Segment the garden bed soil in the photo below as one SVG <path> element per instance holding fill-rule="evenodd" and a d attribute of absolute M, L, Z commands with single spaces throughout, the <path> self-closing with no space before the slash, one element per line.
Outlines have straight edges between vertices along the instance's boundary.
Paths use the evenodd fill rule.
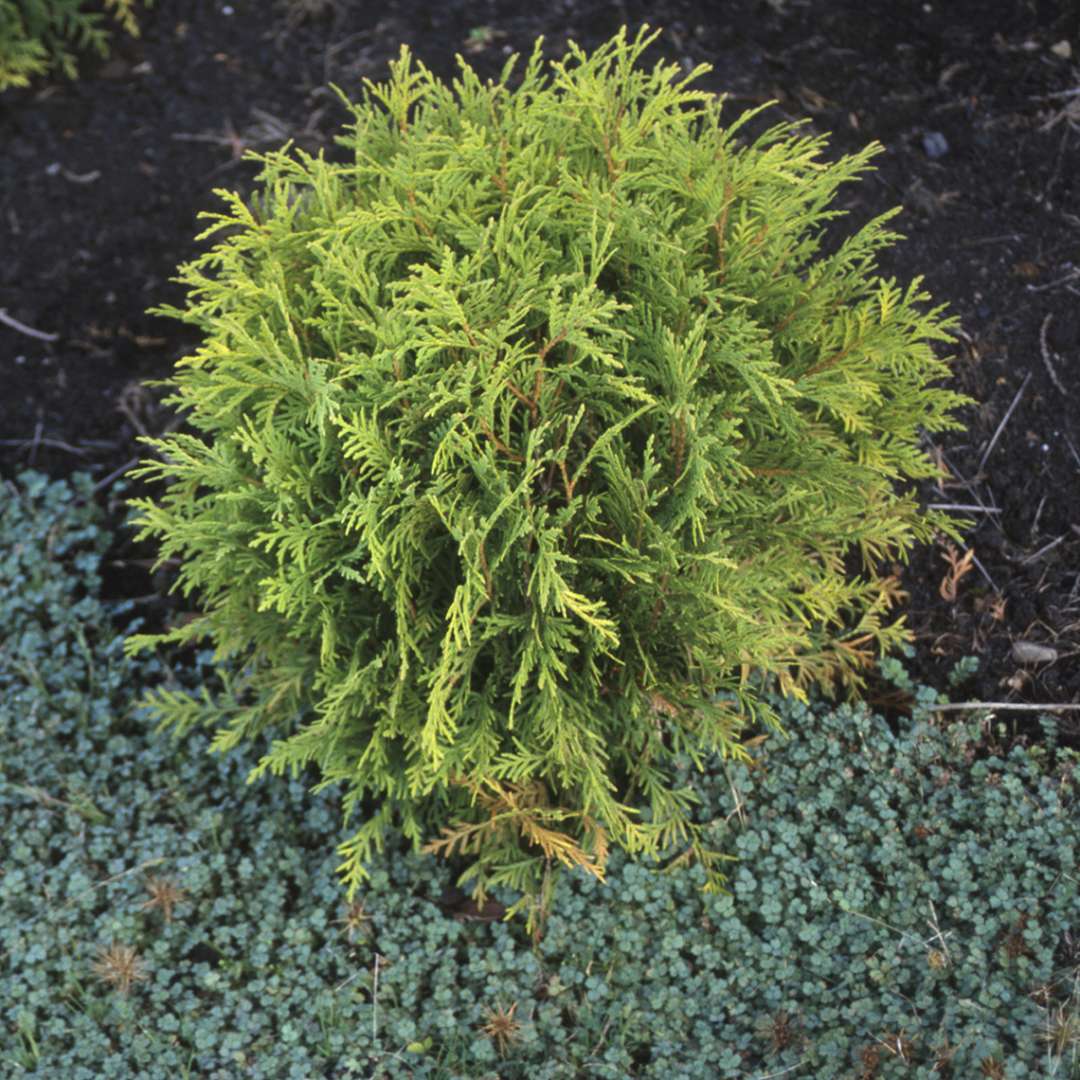
<path fill-rule="evenodd" d="M 651 56 L 714 65 L 703 86 L 730 95 L 729 115 L 771 100 L 770 120 L 806 119 L 812 132 L 830 133 L 834 156 L 878 140 L 886 147 L 868 178 L 842 193 L 854 225 L 900 203 L 906 241 L 882 259 L 882 271 L 905 280 L 922 273 L 931 294 L 958 316 L 955 386 L 977 400 L 963 415 L 967 429 L 934 440 L 942 478 L 922 491 L 928 502 L 975 507 L 964 548 L 941 543 L 916 551 L 902 572 L 917 652 L 909 667 L 916 679 L 942 688 L 962 657 L 977 656 L 980 667 L 955 689 L 962 700 L 1063 705 L 1080 700 L 1080 7 L 1034 0 L 973 4 L 822 0 L 716 3 L 581 0 L 363 4 L 339 0 L 300 0 L 268 10 L 267 0 L 168 0 L 143 16 L 141 39 L 118 39 L 110 59 L 85 61 L 79 82 L 44 80 L 0 95 L 0 309 L 20 325 L 0 324 L 0 471 L 6 478 L 29 466 L 60 476 L 82 468 L 97 478 L 114 526 L 121 522 L 122 500 L 106 498 L 115 477 L 139 454 L 137 435 L 162 431 L 172 418 L 141 380 L 161 378 L 197 343 L 187 326 L 146 315 L 149 306 L 183 300 L 170 275 L 197 251 L 198 212 L 219 209 L 212 187 L 251 192 L 257 167 L 242 155 L 286 142 L 339 157 L 333 138 L 348 117 L 327 83 L 356 98 L 366 77 L 381 81 L 403 41 L 439 76 L 452 77 L 458 50 L 485 76 L 496 76 L 510 50 L 527 54 L 539 34 L 555 56 L 570 38 L 592 49 L 624 24 L 664 28 Z M 110 594 L 150 597 L 162 587 L 149 573 L 150 553 L 119 533 L 111 555 Z M 1061 728 L 1076 745 L 1080 713 L 1065 713 Z M 1018 731 L 1037 733 L 1033 713 L 1014 712 Z M 893 706 L 882 688 L 871 688 L 871 701 Z"/>

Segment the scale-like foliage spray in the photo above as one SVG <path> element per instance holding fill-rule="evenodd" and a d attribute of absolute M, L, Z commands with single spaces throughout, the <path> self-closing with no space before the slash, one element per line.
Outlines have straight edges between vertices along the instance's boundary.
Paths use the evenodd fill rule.
<path fill-rule="evenodd" d="M 688 789 L 673 789 L 669 771 L 676 755 L 743 755 L 746 732 L 777 722 L 755 690 L 766 679 L 792 695 L 837 680 L 857 687 L 861 667 L 905 636 L 887 612 L 898 596 L 896 579 L 878 569 L 950 522 L 919 510 L 904 482 L 935 474 L 918 434 L 952 427 L 960 396 L 932 385 L 949 374 L 930 344 L 948 339 L 947 324 L 919 291 L 875 276 L 874 253 L 895 238 L 879 217 L 825 257 L 819 247 L 836 188 L 864 171 L 879 146 L 826 165 L 821 142 L 783 123 L 747 145 L 735 135 L 751 114 L 723 127 L 720 101 L 669 65 L 635 66 L 653 36 L 645 31 L 547 66 L 538 45 L 514 89 L 511 60 L 496 83 L 483 83 L 467 65 L 449 88 L 402 52 L 387 85 L 370 85 L 342 142 L 353 154 L 345 165 L 285 149 L 262 157 L 262 192 L 252 206 L 224 191 L 230 209 L 203 236 L 227 229 L 215 247 L 181 271 L 190 292 L 186 310 L 161 309 L 201 328 L 205 343 L 177 366 L 171 398 L 195 432 L 148 441 L 160 457 L 137 472 L 166 483 L 160 500 L 136 500 L 139 536 L 159 538 L 161 559 L 180 560 L 178 587 L 201 602 L 196 620 L 130 645 L 212 640 L 225 677 L 225 694 L 195 699 L 160 689 L 150 701 L 165 725 L 215 727 L 218 751 L 268 731 L 277 736 L 255 774 L 318 765 L 323 784 L 343 787 L 345 812 L 365 819 L 340 853 L 351 892 L 391 827 L 425 850 L 468 855 L 475 896 L 499 884 L 524 894 L 511 910 L 545 911 L 560 865 L 603 876 L 608 849 L 702 864 L 709 888 L 720 887 L 723 855 L 704 846 Z"/>
<path fill-rule="evenodd" d="M 78 70 L 77 58 L 70 49 L 96 52 L 101 57 L 108 55 L 110 38 L 107 19 L 102 11 L 88 10 L 86 0 L 0 0 L 0 92 L 11 87 L 27 86 L 32 79 L 54 70 L 61 72 L 69 78 L 76 78 Z M 136 9 L 137 0 L 105 0 L 104 9 L 120 27 L 132 36 L 139 37 Z M 144 0 L 147 7 L 152 6 L 152 0 Z"/>

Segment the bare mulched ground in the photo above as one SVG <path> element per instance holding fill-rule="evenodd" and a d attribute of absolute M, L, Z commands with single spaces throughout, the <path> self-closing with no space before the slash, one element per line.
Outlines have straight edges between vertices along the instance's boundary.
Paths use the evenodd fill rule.
<path fill-rule="evenodd" d="M 510 50 L 527 53 L 539 34 L 556 56 L 569 38 L 594 48 L 624 24 L 664 27 L 659 51 L 686 64 L 712 63 L 705 87 L 731 95 L 731 113 L 774 99 L 773 119 L 807 118 L 839 155 L 877 138 L 886 148 L 872 177 L 846 191 L 846 205 L 857 223 L 900 203 L 906 242 L 887 257 L 883 270 L 904 279 L 923 273 L 933 296 L 960 318 L 956 384 L 979 402 L 966 415 L 967 428 L 932 447 L 943 467 L 941 483 L 925 492 L 928 502 L 966 506 L 975 524 L 963 549 L 943 544 L 917 552 L 904 573 L 916 639 L 915 676 L 941 688 L 960 657 L 978 656 L 981 666 L 957 691 L 964 699 L 1029 704 L 1080 704 L 1080 9 L 1072 2 L 901 3 L 860 0 L 738 0 L 734 3 L 466 0 L 369 4 L 339 0 L 299 0 L 275 8 L 266 0 L 167 0 L 145 15 L 141 40 L 121 40 L 108 62 L 87 62 L 80 82 L 44 82 L 0 95 L 0 393 L 0 475 L 32 466 L 60 475 L 84 468 L 100 479 L 103 497 L 117 471 L 138 455 L 136 435 L 160 430 L 170 419 L 139 380 L 164 377 L 195 342 L 186 328 L 144 314 L 149 305 L 182 300 L 169 275 L 196 252 L 197 212 L 217 207 L 212 187 L 250 191 L 257 166 L 241 160 L 245 149 L 274 149 L 290 137 L 307 150 L 337 154 L 332 138 L 347 118 L 328 81 L 356 98 L 364 76 L 381 80 L 403 41 L 437 74 L 451 77 L 459 50 L 486 76 L 497 74 Z M 155 587 L 128 540 L 117 539 L 109 588 L 118 595 L 148 595 Z M 1071 742 L 1080 743 L 1080 712 L 1061 718 Z M 1018 731 L 1034 720 L 1021 711 Z"/>

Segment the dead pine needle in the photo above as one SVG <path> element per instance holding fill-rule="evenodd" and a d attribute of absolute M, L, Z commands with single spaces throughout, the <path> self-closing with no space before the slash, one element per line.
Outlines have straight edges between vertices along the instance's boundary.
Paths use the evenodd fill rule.
<path fill-rule="evenodd" d="M 1064 436 L 1066 444 L 1067 444 L 1072 455 L 1078 466 L 1080 466 L 1080 453 L 1072 442 L 1068 435 Z"/>
<path fill-rule="evenodd" d="M 33 328 L 23 323 L 7 313 L 6 309 L 0 307 L 0 322 L 22 334 L 47 342 L 53 342 L 59 339 L 59 335 L 54 333 L 47 333 Z"/>
<path fill-rule="evenodd" d="M 992 514 L 999 514 L 1003 512 L 999 508 L 968 504 L 942 503 L 930 503 L 927 508 L 934 510 L 977 513 Z"/>
<path fill-rule="evenodd" d="M 999 702 L 965 702 L 928 707 L 929 712 L 981 711 L 1055 712 L 1080 711 L 1080 704 L 1049 705 Z"/>
<path fill-rule="evenodd" d="M 1008 421 L 1015 410 L 1032 376 L 1030 370 L 1026 375 L 1022 383 L 1005 414 L 994 433 L 986 449 L 983 453 L 976 472 L 981 475 L 984 466 L 995 446 Z"/>
<path fill-rule="evenodd" d="M 1066 538 L 1068 534 L 1063 534 L 1045 545 L 1033 553 L 1020 560 L 1020 565 L 1026 565 L 1035 561 L 1045 554 L 1052 550 L 1062 543 Z"/>
<path fill-rule="evenodd" d="M 1054 313 L 1048 313 L 1042 323 L 1040 331 L 1040 342 L 1042 359 L 1052 382 L 1063 396 L 1068 396 L 1065 387 L 1061 382 L 1052 363 L 1050 350 L 1047 341 L 1047 331 Z"/>

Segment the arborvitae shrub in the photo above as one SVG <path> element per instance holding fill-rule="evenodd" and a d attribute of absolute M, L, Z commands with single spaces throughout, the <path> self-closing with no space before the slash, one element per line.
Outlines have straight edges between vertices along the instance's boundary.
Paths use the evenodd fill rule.
<path fill-rule="evenodd" d="M 82 51 L 92 50 L 104 57 L 108 52 L 109 33 L 106 27 L 106 11 L 129 35 L 138 36 L 139 30 L 135 15 L 136 0 L 104 0 L 103 4 L 88 3 L 84 0 L 0 0 L 0 91 L 13 86 L 27 86 L 31 78 L 55 69 L 74 79 L 77 73 L 77 62 L 69 47 Z M 146 6 L 151 6 L 154 0 L 145 0 Z"/>
<path fill-rule="evenodd" d="M 559 863 L 603 875 L 608 848 L 701 861 L 716 888 L 722 856 L 702 846 L 688 788 L 672 789 L 670 763 L 712 749 L 741 757 L 748 724 L 777 722 L 754 688 L 769 678 L 790 694 L 838 679 L 855 686 L 862 665 L 905 633 L 887 613 L 899 589 L 880 567 L 949 522 L 920 510 L 902 482 L 934 474 L 917 436 L 951 427 L 959 396 L 931 385 L 948 374 L 930 344 L 949 337 L 939 309 L 927 311 L 917 282 L 905 288 L 875 276 L 875 252 L 896 238 L 878 217 L 825 258 L 819 252 L 835 189 L 864 171 L 877 146 L 829 165 L 820 159 L 823 142 L 782 123 L 746 146 L 720 121 L 721 102 L 661 63 L 649 74 L 634 65 L 652 37 L 643 32 L 545 67 L 538 43 L 516 90 L 509 61 L 497 82 L 484 84 L 466 64 L 450 89 L 402 52 L 387 85 L 369 85 L 341 142 L 354 156 L 346 165 L 286 149 L 261 157 L 263 189 L 250 207 L 234 194 L 205 236 L 225 231 L 214 248 L 182 269 L 187 309 L 159 308 L 201 328 L 205 343 L 177 366 L 170 397 L 196 432 L 147 441 L 162 456 L 136 473 L 167 482 L 159 501 L 136 499 L 138 536 L 159 538 L 161 559 L 179 559 L 178 589 L 200 600 L 196 619 L 130 646 L 212 640 L 226 680 L 222 697 L 158 691 L 149 702 L 164 725 L 215 727 L 217 751 L 266 733 L 277 736 L 255 773 L 318 765 L 324 785 L 343 785 L 345 812 L 367 816 L 341 854 L 351 894 L 390 827 L 431 851 L 471 854 L 476 897 L 496 883 L 547 900 Z"/>

